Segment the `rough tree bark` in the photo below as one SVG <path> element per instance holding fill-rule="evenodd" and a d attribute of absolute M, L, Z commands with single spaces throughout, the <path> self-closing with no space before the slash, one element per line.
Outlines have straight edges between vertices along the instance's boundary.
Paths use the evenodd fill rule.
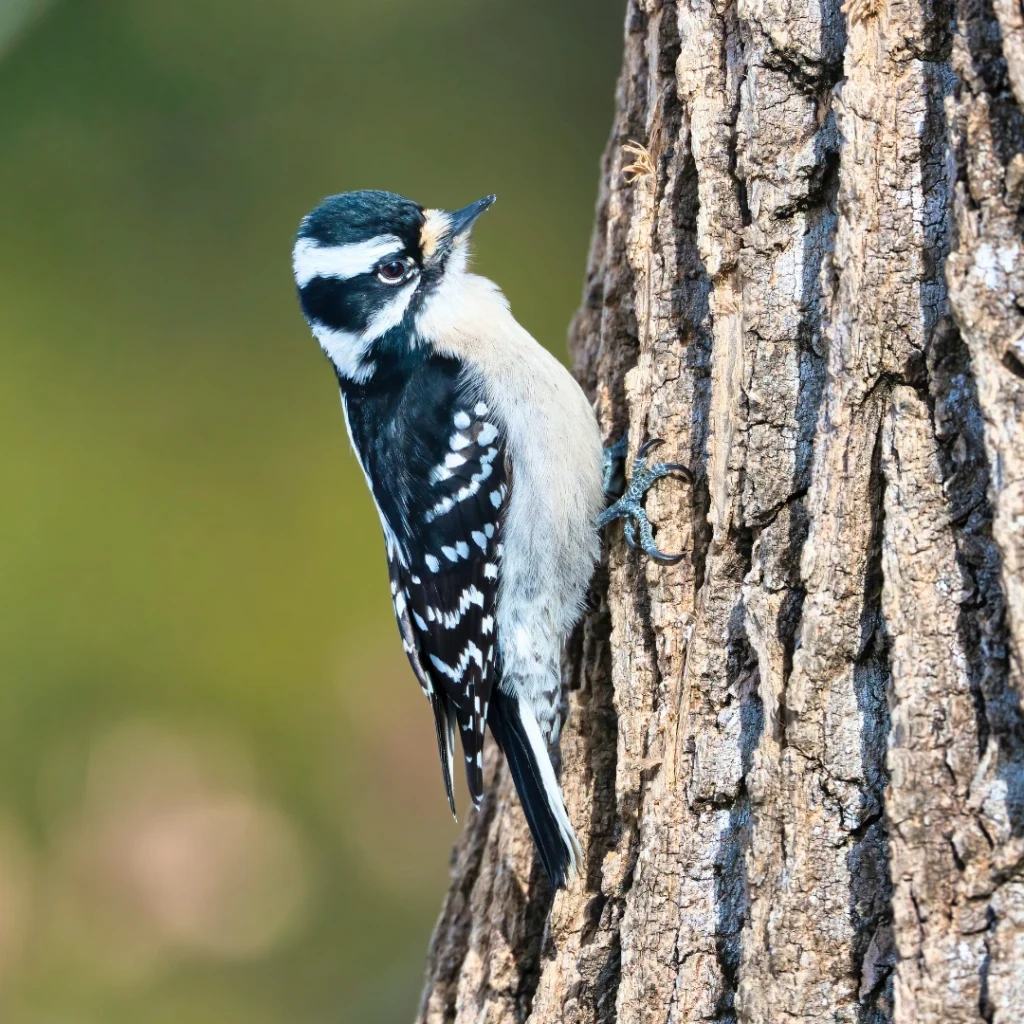
<path fill-rule="evenodd" d="M 665 455 L 693 466 L 698 484 L 661 483 L 648 503 L 663 549 L 692 552 L 675 568 L 643 562 L 616 540 L 594 584 L 594 607 L 565 655 L 569 716 L 561 741 L 566 799 L 586 853 L 585 876 L 551 902 L 504 767 L 491 761 L 492 791 L 455 851 L 451 888 L 431 947 L 422 1024 L 743 1022 L 1024 1021 L 1024 343 L 1024 16 L 1017 0 L 800 0 L 630 0 L 614 130 L 602 165 L 602 189 L 584 299 L 571 336 L 577 371 L 611 440 L 628 426 L 633 449 L 648 436 L 666 437 Z"/>

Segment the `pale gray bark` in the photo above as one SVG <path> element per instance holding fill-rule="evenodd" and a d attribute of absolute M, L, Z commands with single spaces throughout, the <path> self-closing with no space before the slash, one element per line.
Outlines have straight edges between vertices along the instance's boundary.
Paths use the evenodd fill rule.
<path fill-rule="evenodd" d="M 566 659 L 569 717 L 562 739 L 564 789 L 586 853 L 585 877 L 551 901 L 503 766 L 491 764 L 492 792 L 455 851 L 452 888 L 431 947 L 422 1024 L 725 1022 L 1016 1022 L 1024 1020 L 1024 312 L 1024 18 L 1019 0 L 848 0 L 743 0 L 635 1 L 628 4 L 624 57 L 583 306 L 573 327 L 573 357 L 610 440 L 629 426 L 632 444 L 663 436 L 665 455 L 694 467 L 696 487 L 665 481 L 647 502 L 662 549 L 692 552 L 675 568 L 644 562 L 616 539 L 594 585 L 596 611 L 580 627 Z"/>

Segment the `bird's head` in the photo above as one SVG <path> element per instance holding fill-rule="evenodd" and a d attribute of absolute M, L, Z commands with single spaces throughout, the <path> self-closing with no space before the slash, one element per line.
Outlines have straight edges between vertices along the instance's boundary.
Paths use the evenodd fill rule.
<path fill-rule="evenodd" d="M 370 350 L 393 330 L 411 324 L 418 313 L 446 279 L 465 271 L 466 241 L 475 219 L 496 200 L 493 194 L 457 211 L 430 210 L 393 193 L 369 190 L 345 193 L 328 198 L 302 220 L 293 251 L 293 268 L 302 308 L 313 332 L 343 378 L 359 382 L 368 380 L 376 368 Z"/>

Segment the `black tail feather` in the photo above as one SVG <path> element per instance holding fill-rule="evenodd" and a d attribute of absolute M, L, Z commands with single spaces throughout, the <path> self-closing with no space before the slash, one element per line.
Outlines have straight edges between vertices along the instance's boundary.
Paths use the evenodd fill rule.
<path fill-rule="evenodd" d="M 441 763 L 444 786 L 452 815 L 457 819 L 457 815 L 454 797 L 452 770 L 452 756 L 454 732 L 454 711 L 448 699 L 435 691 L 428 696 L 434 713 L 439 755 Z"/>
<path fill-rule="evenodd" d="M 502 692 L 500 685 L 493 694 L 488 717 L 488 724 L 507 761 L 531 833 L 545 871 L 553 888 L 563 888 L 575 869 L 578 849 L 573 835 L 570 843 L 562 828 L 569 827 L 558 788 L 552 794 L 544 783 L 541 767 L 537 762 L 537 756 L 548 757 L 547 751 L 535 752 L 521 717 L 518 699 Z M 561 827 L 552 800 L 556 800 L 566 826 Z"/>

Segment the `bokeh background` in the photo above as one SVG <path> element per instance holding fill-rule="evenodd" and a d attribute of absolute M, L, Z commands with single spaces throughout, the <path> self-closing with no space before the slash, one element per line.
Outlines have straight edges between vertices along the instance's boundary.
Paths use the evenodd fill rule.
<path fill-rule="evenodd" d="M 578 299 L 620 52 L 622 0 L 0 0 L 0 1020 L 7 1024 L 403 1022 L 411 1019 L 457 829 L 445 809 L 429 712 L 404 662 L 390 610 L 379 525 L 345 437 L 333 376 L 299 317 L 290 279 L 290 242 L 299 218 L 328 193 L 358 187 L 392 188 L 429 205 L 459 206 L 495 190 L 500 200 L 477 228 L 476 266 L 503 285 L 521 322 L 564 358 L 566 326 Z"/>

